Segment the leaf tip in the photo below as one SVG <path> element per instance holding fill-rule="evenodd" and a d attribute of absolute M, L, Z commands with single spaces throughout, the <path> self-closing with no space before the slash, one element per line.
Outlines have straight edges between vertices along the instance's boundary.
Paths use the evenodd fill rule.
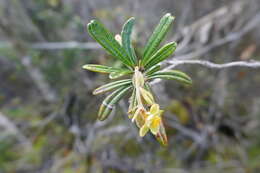
<path fill-rule="evenodd" d="M 88 70 L 89 70 L 89 65 L 87 64 L 85 65 L 83 65 L 82 68 Z"/>
<path fill-rule="evenodd" d="M 134 23 L 135 19 L 134 17 L 131 17 L 127 20 L 129 21 L 133 21 Z"/>
<path fill-rule="evenodd" d="M 174 19 L 176 17 L 174 16 L 170 13 L 167 13 L 163 16 L 171 19 Z"/>
<path fill-rule="evenodd" d="M 92 20 L 87 24 L 89 25 L 93 24 L 97 21 L 94 19 Z"/>
<path fill-rule="evenodd" d="M 90 29 L 90 27 L 94 22 L 94 20 L 91 20 L 87 25 L 87 29 Z"/>
<path fill-rule="evenodd" d="M 94 95 L 98 95 L 98 93 L 95 89 L 92 93 Z"/>
<path fill-rule="evenodd" d="M 171 13 L 166 13 L 165 16 L 166 17 L 172 16 Z"/>

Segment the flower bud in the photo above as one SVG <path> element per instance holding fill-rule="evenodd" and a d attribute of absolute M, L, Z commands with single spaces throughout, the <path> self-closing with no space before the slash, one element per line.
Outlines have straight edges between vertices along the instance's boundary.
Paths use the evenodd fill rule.
<path fill-rule="evenodd" d="M 116 34 L 115 36 L 115 40 L 122 46 L 122 38 L 120 34 Z"/>
<path fill-rule="evenodd" d="M 146 90 L 141 87 L 140 86 L 140 90 L 142 98 L 143 98 L 148 105 L 153 105 L 154 104 L 154 100 L 153 96 L 150 92 Z"/>

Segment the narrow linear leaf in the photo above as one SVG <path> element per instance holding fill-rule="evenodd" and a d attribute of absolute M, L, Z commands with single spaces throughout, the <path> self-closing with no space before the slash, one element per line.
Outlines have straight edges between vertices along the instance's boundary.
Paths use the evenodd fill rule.
<path fill-rule="evenodd" d="M 124 79 L 126 80 L 121 80 L 113 82 L 111 82 L 107 84 L 101 86 L 94 90 L 93 93 L 95 95 L 103 93 L 110 91 L 114 89 L 121 88 L 119 87 L 130 85 L 132 83 L 131 79 Z"/>
<path fill-rule="evenodd" d="M 161 66 L 160 65 L 157 65 L 153 66 L 151 68 L 147 69 L 148 70 L 144 73 L 147 75 L 151 75 L 156 72 L 159 71 Z"/>
<path fill-rule="evenodd" d="M 128 69 L 124 69 L 112 67 L 106 66 L 95 64 L 87 64 L 82 67 L 82 68 L 87 70 L 101 73 L 109 73 L 121 71 L 129 71 Z"/>
<path fill-rule="evenodd" d="M 133 17 L 131 18 L 124 24 L 123 29 L 121 34 L 122 38 L 122 45 L 124 49 L 125 49 L 127 53 L 129 58 L 130 58 L 132 63 L 136 65 L 137 63 L 137 59 L 133 46 L 132 48 L 131 36 L 135 20 Z"/>
<path fill-rule="evenodd" d="M 87 26 L 89 34 L 100 44 L 113 56 L 118 59 L 127 66 L 129 67 L 133 67 L 134 64 L 131 61 L 128 57 L 126 52 L 125 51 L 121 46 L 115 39 L 113 35 L 98 21 L 96 20 L 92 20 Z"/>
<path fill-rule="evenodd" d="M 185 73 L 178 70 L 171 70 L 167 71 L 159 71 L 153 74 L 156 75 L 167 75 L 176 76 L 182 78 L 183 78 L 192 82 L 192 79 Z"/>
<path fill-rule="evenodd" d="M 109 76 L 110 79 L 116 79 L 129 74 L 133 73 L 133 71 L 127 70 L 123 70 L 119 71 L 111 72 Z"/>
<path fill-rule="evenodd" d="M 121 99 L 122 99 L 124 95 L 128 92 L 131 87 L 132 86 L 127 86 L 129 87 L 122 87 L 118 89 L 106 97 L 103 102 L 101 106 L 100 107 L 98 115 L 98 119 L 102 121 L 106 119 L 111 113 L 115 104 Z"/>
<path fill-rule="evenodd" d="M 125 88 L 123 87 L 121 87 L 110 94 L 104 99 L 99 109 L 98 115 L 98 119 L 102 121 L 103 120 L 104 120 L 109 116 L 113 109 L 113 106 L 109 105 L 109 104 L 114 97 Z"/>
<path fill-rule="evenodd" d="M 168 58 L 169 56 L 173 54 L 176 49 L 177 45 L 177 43 L 175 42 L 171 42 L 165 45 L 157 51 L 154 55 L 147 59 L 146 64 L 144 64 L 145 69 L 148 69 L 153 66 Z"/>
<path fill-rule="evenodd" d="M 178 76 L 168 75 L 160 74 L 162 75 L 153 74 L 155 75 L 153 75 L 147 78 L 149 79 L 149 80 L 158 78 L 170 80 L 175 80 L 182 83 L 189 85 L 193 84 L 192 83 L 192 81 L 186 79 Z"/>
<path fill-rule="evenodd" d="M 118 103 L 119 100 L 123 98 L 122 97 L 127 93 L 127 90 L 128 92 L 131 87 L 132 89 L 132 86 L 127 86 L 129 87 L 123 87 L 125 88 L 121 91 L 111 100 L 110 104 L 113 105 L 117 103 Z"/>
<path fill-rule="evenodd" d="M 159 23 L 156 27 L 154 31 L 144 49 L 143 57 L 142 62 L 142 64 L 146 64 L 147 59 L 152 56 L 154 52 L 158 49 L 158 47 L 165 36 L 170 27 L 171 23 L 173 22 L 174 18 L 170 13 L 168 13 L 162 17 Z"/>
<path fill-rule="evenodd" d="M 144 88 L 153 94 L 152 91 L 152 89 L 150 85 L 148 84 L 150 83 L 145 82 L 144 84 Z"/>

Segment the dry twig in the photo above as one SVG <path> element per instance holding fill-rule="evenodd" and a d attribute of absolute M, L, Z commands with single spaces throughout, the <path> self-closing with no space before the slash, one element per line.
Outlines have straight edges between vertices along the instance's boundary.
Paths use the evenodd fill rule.
<path fill-rule="evenodd" d="M 221 64 L 211 63 L 213 62 L 202 60 L 172 60 L 167 62 L 170 64 L 166 69 L 171 69 L 179 65 L 189 64 L 193 64 L 201 65 L 208 68 L 217 69 L 221 69 L 235 67 L 241 67 L 256 68 L 260 68 L 260 61 L 237 61 Z"/>

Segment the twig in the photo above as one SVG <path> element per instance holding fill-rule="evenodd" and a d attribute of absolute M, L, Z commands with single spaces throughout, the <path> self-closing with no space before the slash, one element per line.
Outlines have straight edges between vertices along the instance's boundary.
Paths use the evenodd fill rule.
<path fill-rule="evenodd" d="M 169 125 L 170 126 L 176 129 L 182 133 L 184 135 L 191 138 L 192 139 L 198 143 L 199 143 L 203 140 L 202 139 L 199 133 L 196 132 L 191 130 L 192 129 L 187 128 L 184 126 L 168 117 L 167 121 Z"/>
<path fill-rule="evenodd" d="M 28 46 L 28 48 L 39 50 L 54 50 L 71 49 L 91 49 L 95 50 L 96 49 L 100 49 L 101 47 L 98 43 L 90 42 L 81 42 L 73 41 L 69 41 L 67 42 L 39 42 L 33 43 Z M 10 42 L 6 41 L 0 41 L 0 48 L 10 48 L 14 45 Z"/>
<path fill-rule="evenodd" d="M 29 149 L 33 146 L 32 145 L 31 143 L 27 138 L 11 120 L 6 116 L 0 112 L 0 126 L 2 130 L 1 131 L 1 137 L 5 131 L 7 135 L 8 134 L 15 135 L 20 142 L 26 147 Z M 4 129 L 4 130 L 2 129 L 3 127 Z"/>
<path fill-rule="evenodd" d="M 173 57 L 172 59 L 179 59 L 183 60 L 197 58 L 195 57 L 201 56 L 214 49 L 215 48 L 234 41 L 241 39 L 241 37 L 245 35 L 250 31 L 256 28 L 260 23 L 260 12 L 259 12 L 248 22 L 244 25 L 246 26 L 240 30 L 236 32 L 232 32 L 223 38 L 217 40 L 210 44 L 195 51 L 189 52 L 191 53 L 184 54 L 177 56 Z M 178 48 L 177 51 L 179 51 Z"/>
<path fill-rule="evenodd" d="M 232 33 L 221 39 L 220 39 L 213 43 L 199 50 L 198 51 L 175 57 L 175 59 L 190 59 L 195 56 L 198 56 L 207 52 L 214 48 L 224 44 L 230 42 L 234 41 L 240 38 L 247 33 L 253 29 L 259 24 L 260 20 L 260 13 L 257 13 L 245 26 L 245 27 L 240 30 L 240 31 Z M 99 44 L 92 42 L 85 42 L 70 41 L 66 42 L 46 42 L 32 43 L 29 47 L 33 49 L 46 50 L 50 50 L 69 49 L 76 49 L 74 48 L 81 49 L 99 49 L 101 48 Z M 2 48 L 9 47 L 12 45 L 8 42 L 0 42 L 0 47 Z M 192 28 L 194 24 L 188 27 Z M 205 20 L 204 17 L 203 20 Z"/>
<path fill-rule="evenodd" d="M 202 60 L 172 60 L 167 62 L 172 65 L 165 68 L 166 70 L 171 69 L 179 65 L 188 64 L 195 64 L 202 65 L 202 66 L 214 69 L 219 69 L 235 67 L 243 67 L 256 68 L 260 68 L 260 61 L 237 61 L 221 64 L 211 63 L 213 62 Z"/>
<path fill-rule="evenodd" d="M 220 64 L 213 63 L 209 61 L 201 60 L 171 60 L 167 62 L 167 63 L 171 64 L 163 70 L 161 71 L 166 71 L 174 68 L 179 65 L 189 64 L 194 65 L 200 65 L 208 68 L 215 69 L 222 69 L 234 67 L 239 67 L 256 68 L 260 68 L 260 61 L 253 61 L 255 60 L 247 61 L 237 61 L 228 63 Z M 155 79 L 151 84 L 153 85 L 160 82 L 162 80 L 160 79 Z"/>
<path fill-rule="evenodd" d="M 35 43 L 31 45 L 31 48 L 35 49 L 46 50 L 46 49 L 49 50 L 66 49 L 76 49 L 74 48 L 81 49 L 97 49 L 101 48 L 99 44 L 91 42 L 81 42 L 71 41 L 69 42 L 53 42 L 39 43 Z"/>
<path fill-rule="evenodd" d="M 30 76 L 35 83 L 35 84 L 38 88 L 45 100 L 49 102 L 53 102 L 57 99 L 56 94 L 45 80 L 43 75 L 38 68 L 34 67 L 31 62 L 31 57 L 29 56 L 23 56 L 22 59 L 22 64 L 24 65 Z"/>

